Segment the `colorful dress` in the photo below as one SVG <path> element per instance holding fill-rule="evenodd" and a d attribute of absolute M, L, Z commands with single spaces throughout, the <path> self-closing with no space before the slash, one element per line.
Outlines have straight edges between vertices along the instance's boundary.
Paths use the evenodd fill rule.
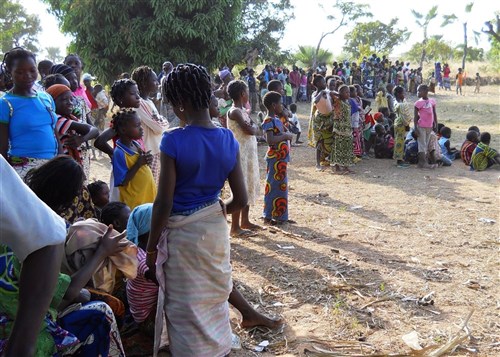
<path fill-rule="evenodd" d="M 333 144 L 333 113 L 323 114 L 318 111 L 316 105 L 313 100 L 312 105 L 309 134 L 309 139 L 310 145 L 316 148 L 320 151 L 321 155 L 321 162 L 327 161 L 331 153 Z"/>
<path fill-rule="evenodd" d="M 248 200 L 248 205 L 254 205 L 260 193 L 260 179 L 259 168 L 258 149 L 256 137 L 257 136 L 246 134 L 237 122 L 228 118 L 227 121 L 228 127 L 233 133 L 239 144 L 240 150 L 240 161 L 246 188 L 247 188 Z M 243 117 L 246 123 L 250 124 L 252 121 L 247 112 L 233 106 L 232 110 L 239 110 Z"/>
<path fill-rule="evenodd" d="M 354 163 L 353 144 L 351 122 L 351 107 L 349 103 L 336 98 L 334 98 L 333 109 L 333 130 L 334 142 L 331 154 L 330 162 L 334 165 L 346 166 L 350 166 Z"/>
<path fill-rule="evenodd" d="M 276 144 L 270 145 L 266 154 L 267 170 L 265 190 L 263 217 L 267 219 L 273 219 L 277 221 L 288 221 L 288 186 L 287 165 L 290 159 L 289 154 L 289 142 L 285 140 Z M 275 136 L 285 133 L 285 129 L 279 118 L 276 116 L 266 118 L 262 124 L 262 128 L 264 132 L 272 131 Z"/>
<path fill-rule="evenodd" d="M 462 144 L 461 151 L 461 158 L 465 164 L 465 165 L 470 166 L 471 162 L 472 155 L 477 145 L 477 143 L 467 140 Z"/>
<path fill-rule="evenodd" d="M 473 170 L 480 171 L 486 170 L 486 169 L 494 164 L 494 158 L 499 154 L 489 146 L 481 142 L 480 141 L 475 148 L 471 158 L 471 165 L 470 165 Z"/>
<path fill-rule="evenodd" d="M 395 105 L 395 110 L 396 118 L 394 122 L 394 142 L 395 142 L 393 159 L 398 160 L 403 160 L 404 156 L 404 145 L 406 134 L 406 128 L 410 123 L 412 118 L 410 108 L 407 102 L 404 100 L 401 102 L 397 102 Z"/>

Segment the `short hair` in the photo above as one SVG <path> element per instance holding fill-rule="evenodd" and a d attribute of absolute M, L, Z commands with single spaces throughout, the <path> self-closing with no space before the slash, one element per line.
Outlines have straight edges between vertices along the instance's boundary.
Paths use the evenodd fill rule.
<path fill-rule="evenodd" d="M 421 90 L 420 89 L 424 91 L 428 91 L 429 89 L 429 88 L 426 84 L 422 84 L 418 86 L 417 90 Z"/>
<path fill-rule="evenodd" d="M 479 128 L 476 126 L 472 126 L 468 128 L 468 131 L 474 131 L 478 133 L 479 135 L 480 131 Z"/>
<path fill-rule="evenodd" d="M 295 103 L 291 103 L 293 104 L 290 104 L 290 110 L 293 114 L 294 113 L 297 111 L 297 105 Z"/>
<path fill-rule="evenodd" d="M 315 74 L 317 73 L 313 74 L 313 77 L 311 83 L 315 88 L 316 86 L 322 79 L 325 80 L 325 78 L 320 74 Z"/>
<path fill-rule="evenodd" d="M 248 87 L 246 83 L 244 81 L 240 80 L 233 80 L 228 84 L 227 88 L 227 92 L 233 101 L 239 99 L 241 95 L 246 89 Z"/>
<path fill-rule="evenodd" d="M 44 88 L 46 89 L 50 87 L 55 84 L 62 84 L 66 85 L 67 82 L 68 84 L 68 80 L 61 74 L 58 73 L 54 74 L 50 74 L 45 77 L 42 83 Z"/>
<path fill-rule="evenodd" d="M 34 54 L 32 52 L 21 47 L 16 47 L 6 52 L 4 55 L 2 63 L 5 64 L 5 69 L 6 67 L 7 72 L 11 72 L 13 66 L 15 62 L 21 59 L 32 59 L 36 65 L 36 58 Z"/>
<path fill-rule="evenodd" d="M 163 87 L 163 92 L 168 100 L 174 107 L 182 105 L 184 103 L 190 103 L 192 107 L 195 111 L 209 108 L 211 96 L 211 81 L 207 71 L 203 66 L 189 63 L 177 65 L 168 75 Z"/>
<path fill-rule="evenodd" d="M 274 79 L 274 80 L 269 81 L 268 86 L 267 84 L 267 88 L 270 92 L 271 91 L 277 92 L 277 91 L 280 86 L 283 87 L 283 85 L 281 81 L 279 80 Z"/>
<path fill-rule="evenodd" d="M 120 101 L 121 102 L 123 97 L 129 88 L 136 84 L 135 80 L 124 78 L 115 81 L 112 86 L 111 89 L 110 95 L 113 101 L 116 105 L 120 105 Z"/>
<path fill-rule="evenodd" d="M 72 204 L 73 200 L 82 192 L 83 184 L 85 176 L 83 169 L 72 157 L 64 155 L 58 156 L 50 160 L 41 166 L 28 172 L 24 180 L 34 193 L 55 212 L 59 214 Z"/>
<path fill-rule="evenodd" d="M 440 132 L 440 134 L 444 137 L 448 137 L 448 139 L 451 135 L 451 128 L 445 126 L 441 128 L 439 132 Z"/>
<path fill-rule="evenodd" d="M 53 62 L 49 60 L 43 60 L 38 63 L 38 70 L 39 72 L 45 69 L 49 71 L 53 64 Z"/>
<path fill-rule="evenodd" d="M 376 134 L 381 133 L 382 130 L 384 130 L 384 126 L 381 124 L 377 124 L 374 127 L 376 133 L 378 133 Z"/>
<path fill-rule="evenodd" d="M 66 64 L 67 64 L 69 58 L 71 57 L 75 57 L 81 64 L 81 68 L 84 69 L 84 63 L 80 56 L 78 54 L 70 53 L 64 59 L 63 63 Z"/>
<path fill-rule="evenodd" d="M 480 136 L 480 141 L 486 144 L 489 144 L 491 140 L 491 136 L 490 133 L 486 132 L 483 132 Z"/>
<path fill-rule="evenodd" d="M 101 211 L 101 222 L 107 225 L 113 224 L 114 220 L 118 218 L 122 210 L 127 206 L 125 203 L 121 202 L 110 202 L 103 207 Z"/>
<path fill-rule="evenodd" d="M 473 130 L 469 130 L 466 135 L 466 139 L 470 141 L 473 141 L 478 138 L 479 135 L 477 131 Z"/>
<path fill-rule="evenodd" d="M 438 123 L 437 126 L 438 133 L 440 133 L 441 129 L 446 126 L 442 123 Z"/>
<path fill-rule="evenodd" d="M 113 115 L 112 118 L 113 127 L 116 132 L 119 133 L 122 128 L 126 125 L 129 120 L 133 118 L 136 114 L 136 110 L 129 108 L 123 108 Z"/>
<path fill-rule="evenodd" d="M 264 95 L 263 100 L 264 106 L 269 110 L 271 109 L 273 104 L 280 103 L 281 103 L 281 94 L 277 92 L 273 91 L 269 91 Z"/>
<path fill-rule="evenodd" d="M 394 87 L 393 91 L 394 95 L 401 94 L 399 93 L 404 93 L 404 88 L 402 86 L 398 85 L 399 86 Z"/>
<path fill-rule="evenodd" d="M 88 189 L 91 196 L 92 197 L 93 197 L 101 192 L 102 188 L 107 186 L 107 183 L 103 182 L 105 181 L 98 180 L 97 181 L 91 182 L 91 183 L 87 185 L 87 189 Z"/>

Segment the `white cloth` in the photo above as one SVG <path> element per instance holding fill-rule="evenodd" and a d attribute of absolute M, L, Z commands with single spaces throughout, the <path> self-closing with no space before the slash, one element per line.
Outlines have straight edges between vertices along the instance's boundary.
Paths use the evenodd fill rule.
<path fill-rule="evenodd" d="M 143 136 L 144 147 L 147 151 L 151 151 L 152 155 L 160 153 L 160 145 L 162 137 L 162 133 L 169 127 L 167 120 L 161 116 L 159 114 L 154 104 L 151 100 L 145 100 L 141 98 L 139 107 L 137 110 L 137 114 L 140 119 L 144 131 Z"/>
<path fill-rule="evenodd" d="M 66 234 L 66 225 L 64 219 L 59 216 L 34 194 L 28 186 L 24 184 L 19 176 L 1 154 L 0 157 L 0 243 L 9 246 L 14 252 L 17 258 L 22 261 L 30 254 L 44 247 L 61 244 L 65 242 Z"/>
<path fill-rule="evenodd" d="M 240 146 L 240 161 L 248 197 L 248 204 L 253 206 L 260 195 L 260 180 L 259 167 L 258 148 L 256 136 L 245 133 L 239 124 L 235 120 L 231 120 L 228 116 L 227 123 L 228 127 L 233 133 Z M 247 112 L 238 108 L 232 107 L 229 113 L 233 110 L 239 110 L 247 123 L 252 122 Z"/>

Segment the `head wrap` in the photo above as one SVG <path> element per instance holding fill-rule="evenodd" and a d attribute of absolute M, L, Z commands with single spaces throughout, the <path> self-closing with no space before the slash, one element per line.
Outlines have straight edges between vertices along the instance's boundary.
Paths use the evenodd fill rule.
<path fill-rule="evenodd" d="M 152 205 L 153 204 L 149 203 L 135 207 L 131 213 L 128 220 L 127 229 L 127 239 L 137 245 L 139 236 L 149 232 L 151 227 Z"/>
<path fill-rule="evenodd" d="M 54 100 L 60 96 L 62 94 L 66 92 L 71 92 L 71 89 L 65 85 L 61 84 L 55 84 L 46 89 L 46 92 L 51 95 Z"/>
<path fill-rule="evenodd" d="M 383 117 L 383 114 L 380 112 L 378 112 L 373 115 L 375 116 L 373 116 L 375 121 L 379 121 L 377 120 Z"/>
<path fill-rule="evenodd" d="M 57 65 L 53 65 L 50 70 L 50 74 L 60 74 L 64 76 L 74 72 L 73 68 L 70 67 L 64 64 L 55 64 Z"/>

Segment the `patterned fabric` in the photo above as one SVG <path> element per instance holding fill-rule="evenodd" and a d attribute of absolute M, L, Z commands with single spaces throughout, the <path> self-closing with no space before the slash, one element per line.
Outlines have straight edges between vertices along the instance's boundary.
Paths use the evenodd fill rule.
<path fill-rule="evenodd" d="M 405 126 L 398 125 L 397 127 L 395 124 L 394 129 L 394 144 L 395 142 L 393 157 L 394 160 L 403 160 L 404 156 L 404 144 L 406 135 L 406 131 Z"/>
<path fill-rule="evenodd" d="M 82 188 L 82 191 L 79 196 L 75 197 L 71 206 L 60 214 L 69 224 L 73 224 L 75 222 L 80 219 L 96 218 L 96 211 L 89 192 L 85 184 Z"/>
<path fill-rule="evenodd" d="M 228 355 L 231 348 L 231 329 L 229 319 L 229 309 L 227 300 L 232 289 L 229 236 L 229 230 L 224 212 L 219 202 L 188 216 L 170 216 L 167 229 L 162 234 L 158 245 L 157 270 L 157 278 L 161 288 L 157 304 L 163 307 L 166 315 L 171 355 L 179 357 L 220 357 Z M 163 309 L 158 309 L 156 317 L 156 337 L 161 333 Z M 155 338 L 155 350 L 158 350 L 160 338 Z"/>
<path fill-rule="evenodd" d="M 465 164 L 465 165 L 470 166 L 471 162 L 472 155 L 477 145 L 477 143 L 467 140 L 462 144 L 461 151 L 461 158 Z"/>
<path fill-rule="evenodd" d="M 315 147 L 320 150 L 321 156 L 321 162 L 327 160 L 331 154 L 333 143 L 333 114 L 331 113 L 324 115 L 316 111 L 313 115 L 312 120 L 313 134 L 316 141 Z"/>
<path fill-rule="evenodd" d="M 260 179 L 259 168 L 258 147 L 256 137 L 253 135 L 246 134 L 237 122 L 228 118 L 227 123 L 228 127 L 233 133 L 236 140 L 238 141 L 240 149 L 240 159 L 243 176 L 247 190 L 248 198 L 248 204 L 253 206 L 260 194 Z M 239 110 L 246 123 L 250 125 L 251 119 L 246 111 L 235 107 L 230 110 Z"/>
<path fill-rule="evenodd" d="M 498 154 L 496 151 L 484 143 L 480 142 L 475 148 L 471 158 L 471 166 L 474 170 L 478 171 L 482 171 L 486 169 L 492 165 L 492 159 L 496 157 Z"/>
<path fill-rule="evenodd" d="M 353 138 L 353 154 L 357 156 L 361 156 L 363 152 L 362 143 L 362 137 L 361 132 L 359 128 L 354 128 L 352 132 Z"/>
<path fill-rule="evenodd" d="M 23 181 L 25 177 L 30 170 L 38 168 L 50 160 L 46 159 L 42 159 L 18 157 L 10 157 L 10 164 Z"/>
<path fill-rule="evenodd" d="M 266 156 L 267 170 L 264 203 L 264 208 L 263 217 L 267 219 L 274 219 L 278 221 L 288 221 L 288 187 L 287 164 L 289 161 L 289 145 L 288 141 L 282 141 L 277 144 L 269 146 Z M 265 132 L 272 131 L 274 135 L 282 134 L 286 131 L 278 117 L 268 118 L 263 121 L 262 128 Z"/>
<path fill-rule="evenodd" d="M 334 143 L 331 155 L 331 164 L 343 166 L 351 166 L 354 160 L 352 132 L 351 125 L 351 108 L 350 104 L 339 99 L 335 98 L 334 103 L 333 117 L 334 121 L 333 123 Z"/>

